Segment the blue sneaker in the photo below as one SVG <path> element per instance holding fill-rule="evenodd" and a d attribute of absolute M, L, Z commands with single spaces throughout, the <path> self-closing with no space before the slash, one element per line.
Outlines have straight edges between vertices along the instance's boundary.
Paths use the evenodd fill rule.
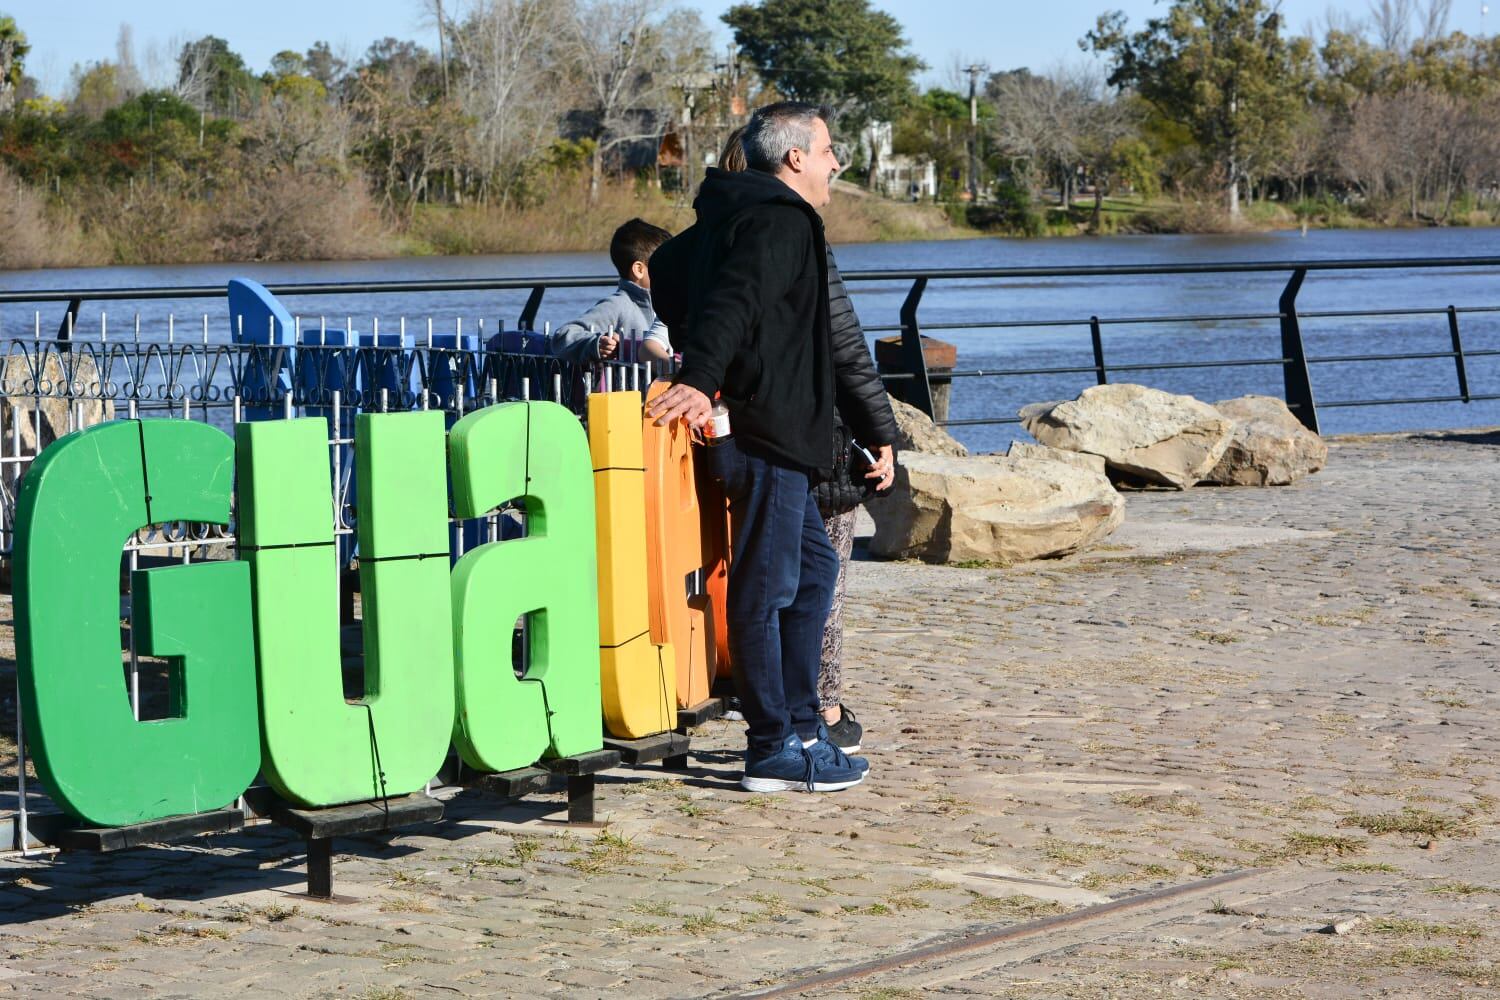
<path fill-rule="evenodd" d="M 864 775 L 870 769 L 867 758 L 849 755 L 830 738 L 830 731 L 825 724 L 819 723 L 816 740 L 805 748 L 813 757 L 821 769 L 840 768 L 857 771 Z"/>
<path fill-rule="evenodd" d="M 745 771 L 740 786 L 750 792 L 772 792 L 804 789 L 810 792 L 836 791 L 855 786 L 865 778 L 865 769 L 838 765 L 830 755 L 812 748 L 804 748 L 799 738 L 792 732 L 779 751 L 768 756 L 752 759 L 747 752 Z M 856 759 L 844 757 L 850 762 Z"/>

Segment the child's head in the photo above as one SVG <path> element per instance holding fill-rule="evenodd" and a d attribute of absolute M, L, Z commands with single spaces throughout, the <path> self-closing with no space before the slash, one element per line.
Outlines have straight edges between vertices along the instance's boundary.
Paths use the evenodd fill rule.
<path fill-rule="evenodd" d="M 746 127 L 742 125 L 731 132 L 720 155 L 718 163 L 719 168 L 728 172 L 741 172 L 747 169 L 746 159 L 742 142 Z"/>
<path fill-rule="evenodd" d="M 619 227 L 613 235 L 610 246 L 610 257 L 621 279 L 649 289 L 649 274 L 646 264 L 653 252 L 671 237 L 671 232 L 634 217 Z"/>

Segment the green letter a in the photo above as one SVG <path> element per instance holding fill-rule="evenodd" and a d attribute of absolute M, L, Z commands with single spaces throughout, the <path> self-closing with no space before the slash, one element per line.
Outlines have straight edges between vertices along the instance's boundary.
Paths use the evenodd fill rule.
<path fill-rule="evenodd" d="M 451 429 L 450 446 L 455 511 L 459 517 L 478 517 L 507 500 L 523 498 L 528 519 L 528 538 L 484 544 L 464 555 L 453 570 L 453 642 L 456 653 L 458 710 L 453 740 L 464 762 L 485 771 L 504 771 L 526 766 L 545 756 L 567 756 L 599 749 L 602 741 L 593 476 L 587 440 L 576 416 L 551 402 L 514 402 L 487 407 L 466 416 Z M 515 621 L 529 614 L 530 663 L 524 680 L 512 673 L 511 640 Z"/>

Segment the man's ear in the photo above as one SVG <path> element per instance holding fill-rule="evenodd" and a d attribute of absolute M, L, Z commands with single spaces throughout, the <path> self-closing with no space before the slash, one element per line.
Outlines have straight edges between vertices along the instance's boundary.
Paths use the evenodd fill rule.
<path fill-rule="evenodd" d="M 786 153 L 786 165 L 791 171 L 799 173 L 804 170 L 804 151 L 798 147 L 793 147 Z"/>

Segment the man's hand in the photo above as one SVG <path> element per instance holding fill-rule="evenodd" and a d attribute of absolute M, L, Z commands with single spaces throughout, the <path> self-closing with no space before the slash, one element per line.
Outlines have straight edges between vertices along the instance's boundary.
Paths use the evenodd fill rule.
<path fill-rule="evenodd" d="M 876 461 L 864 478 L 876 480 L 875 490 L 883 490 L 887 488 L 893 483 L 895 466 L 893 449 L 891 445 L 878 446 L 875 452 Z"/>
<path fill-rule="evenodd" d="M 617 351 L 621 338 L 616 334 L 603 334 L 598 337 L 597 346 L 598 356 L 601 360 L 613 357 Z"/>
<path fill-rule="evenodd" d="M 672 387 L 651 401 L 646 411 L 648 417 L 654 417 L 656 425 L 663 426 L 678 418 L 685 419 L 690 427 L 698 427 L 706 421 L 712 408 L 710 397 L 690 386 L 679 384 Z"/>

